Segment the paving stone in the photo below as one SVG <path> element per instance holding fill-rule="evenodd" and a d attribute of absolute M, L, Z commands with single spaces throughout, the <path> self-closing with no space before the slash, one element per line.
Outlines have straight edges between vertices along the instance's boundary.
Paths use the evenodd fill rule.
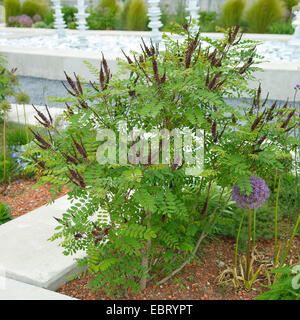
<path fill-rule="evenodd" d="M 0 276 L 0 300 L 78 300 L 52 291 L 37 287 L 24 283 L 14 280 L 6 278 Z"/>
<path fill-rule="evenodd" d="M 0 226 L 0 275 L 22 282 L 46 289 L 55 290 L 67 281 L 67 277 L 71 274 L 77 271 L 77 264 L 74 258 L 84 256 L 81 252 L 76 256 L 67 256 L 63 255 L 63 249 L 58 245 L 60 240 L 53 242 L 47 240 L 54 234 L 54 229 L 57 225 L 57 221 L 53 217 L 60 217 L 70 205 L 66 196 L 57 200 L 51 205 L 42 207 L 11 221 Z"/>

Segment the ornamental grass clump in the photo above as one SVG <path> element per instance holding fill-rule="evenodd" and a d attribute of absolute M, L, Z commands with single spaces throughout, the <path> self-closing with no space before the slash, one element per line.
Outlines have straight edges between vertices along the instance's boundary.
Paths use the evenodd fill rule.
<path fill-rule="evenodd" d="M 245 0 L 227 0 L 224 5 L 222 9 L 222 19 L 225 27 L 227 28 L 233 26 L 242 24 L 241 23 L 242 15 L 245 8 L 246 4 Z"/>
<path fill-rule="evenodd" d="M 22 103 L 27 102 L 29 98 L 26 94 L 21 92 L 18 87 L 19 84 L 17 76 L 15 75 L 16 69 L 8 70 L 6 66 L 7 62 L 0 54 L 0 117 L 3 122 L 2 147 L 3 154 L 1 154 L 1 166 L 0 171 L 3 178 L 4 189 L 2 191 L 3 193 L 6 189 L 10 178 L 9 170 L 11 166 L 11 162 L 8 158 L 7 141 L 7 122 L 8 114 L 11 109 L 11 99 L 12 97 Z M 18 109 L 16 105 L 17 117 L 20 125 Z M 16 168 L 11 168 L 13 172 Z"/>
<path fill-rule="evenodd" d="M 3 130 L 2 134 L 3 140 L 3 180 L 4 188 L 6 188 L 7 182 L 7 152 L 6 133 L 7 117 L 9 112 L 11 109 L 11 105 L 8 101 L 4 100 L 0 103 L 0 111 L 3 121 Z"/>
<path fill-rule="evenodd" d="M 25 105 L 30 103 L 30 97 L 25 93 L 21 91 L 15 96 L 17 103 L 23 105 L 23 111 L 25 126 L 26 133 L 27 139 L 27 143 L 29 142 L 29 138 L 27 122 L 26 108 Z M 19 119 L 18 111 L 17 109 L 18 121 Z M 17 105 L 16 108 L 18 108 Z"/>
<path fill-rule="evenodd" d="M 280 22 L 284 17 L 285 10 L 283 5 L 280 0 L 256 0 L 250 7 L 247 11 L 245 15 L 246 20 L 248 25 L 249 32 L 260 33 L 267 33 L 269 26 L 277 22 Z"/>
<path fill-rule="evenodd" d="M 143 31 L 147 29 L 147 11 L 143 0 L 129 0 L 128 9 L 126 13 L 126 29 L 129 30 L 138 30 Z"/>
<path fill-rule="evenodd" d="M 4 0 L 5 14 L 5 18 L 6 24 L 10 25 L 9 18 L 13 16 L 13 17 L 17 16 L 21 14 L 21 5 L 20 0 Z"/>

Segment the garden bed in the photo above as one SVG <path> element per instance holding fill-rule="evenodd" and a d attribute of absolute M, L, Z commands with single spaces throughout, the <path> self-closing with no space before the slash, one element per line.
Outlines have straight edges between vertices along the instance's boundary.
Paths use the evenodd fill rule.
<path fill-rule="evenodd" d="M 12 209 L 11 213 L 15 218 L 34 210 L 48 203 L 51 199 L 51 192 L 50 194 L 51 185 L 47 184 L 41 187 L 35 188 L 36 180 L 18 180 L 11 183 L 6 189 L 4 194 L 0 194 L 0 202 L 8 204 Z M 62 192 L 59 194 L 58 198 L 65 195 L 67 193 L 67 189 L 63 188 Z"/>
<path fill-rule="evenodd" d="M 255 282 L 251 291 L 247 291 L 243 289 L 234 290 L 231 284 L 221 284 L 217 279 L 221 272 L 226 269 L 226 266 L 233 265 L 235 240 L 225 238 L 220 238 L 207 242 L 204 248 L 200 251 L 199 258 L 185 267 L 181 273 L 172 278 L 162 285 L 158 286 L 152 281 L 143 293 L 135 294 L 129 294 L 128 298 L 122 298 L 125 300 L 253 300 L 262 292 L 266 290 L 263 286 L 267 284 L 267 279 L 261 279 Z M 91 293 L 87 288 L 88 282 L 92 280 L 92 276 L 86 276 L 71 281 L 61 287 L 58 291 L 59 293 L 83 300 L 111 300 L 101 289 L 96 293 Z M 274 253 L 274 240 L 260 241 L 257 244 L 257 250 L 267 260 L 271 260 Z M 300 244 L 300 238 L 295 239 L 291 248 L 291 259 L 296 263 L 299 252 Z"/>

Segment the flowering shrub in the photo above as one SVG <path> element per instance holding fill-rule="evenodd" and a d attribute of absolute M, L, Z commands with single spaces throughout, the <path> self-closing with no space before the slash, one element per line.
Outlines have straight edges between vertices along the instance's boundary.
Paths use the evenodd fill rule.
<path fill-rule="evenodd" d="M 9 17 L 8 21 L 10 25 L 24 27 L 31 27 L 34 21 L 33 20 L 33 19 L 28 16 L 24 14 L 23 15 L 12 17 L 14 16 Z"/>
<path fill-rule="evenodd" d="M 142 52 L 124 56 L 126 60 L 120 61 L 121 73 L 128 73 L 128 78 L 120 79 L 119 74 L 112 76 L 106 60 L 102 58 L 100 71 L 90 65 L 91 72 L 98 73 L 99 83 L 91 83 L 91 87 L 84 86 L 77 74 L 74 79 L 66 75 L 68 85 L 64 121 L 69 124 L 65 129 L 57 131 L 50 113 L 36 112 L 46 133 L 33 131 L 36 145 L 27 150 L 26 157 L 39 153 L 30 169 L 42 176 L 41 182 L 51 182 L 57 189 L 66 184 L 74 189 L 68 194 L 73 204 L 58 222 L 57 231 L 52 240 L 61 238 L 65 254 L 72 254 L 83 249 L 87 256 L 79 261 L 94 278 L 90 285 L 94 289 L 103 289 L 113 295 L 124 295 L 129 290 L 144 290 L 150 277 L 162 283 L 180 271 L 195 256 L 203 240 L 212 230 L 216 220 L 220 218 L 231 198 L 230 191 L 233 185 L 237 185 L 250 196 L 253 189 L 249 177 L 258 176 L 265 178 L 276 169 L 285 167 L 284 157 L 289 157 L 295 141 L 288 133 L 300 124 L 292 107 L 275 104 L 269 108 L 261 98 L 261 88 L 255 91 L 248 88 L 247 83 L 260 60 L 256 52 L 256 42 L 242 39 L 238 27 L 230 28 L 222 40 L 214 40 L 191 33 L 187 25 L 178 31 L 183 37 L 181 42 L 169 36 L 164 36 L 166 51 L 160 51 L 152 44 L 142 43 Z M 205 156 L 204 170 L 193 175 L 186 173 L 189 166 L 186 157 L 178 164 L 173 143 L 170 147 L 169 163 L 145 161 L 141 158 L 136 164 L 119 158 L 128 154 L 140 139 L 132 137 L 132 141 L 126 145 L 124 155 L 118 147 L 116 151 L 116 162 L 109 164 L 109 151 L 98 157 L 98 150 L 107 143 L 105 138 L 99 139 L 98 133 L 108 130 L 118 132 L 120 120 L 125 121 L 129 132 L 135 128 L 149 133 L 156 129 L 179 130 L 190 128 L 196 134 L 198 129 L 203 131 Z M 231 105 L 226 98 L 237 98 L 246 94 L 253 96 L 253 103 L 245 107 Z M 216 186 L 220 192 L 213 209 L 209 204 Z M 113 146 L 123 141 L 119 131 Z M 141 156 L 141 147 L 137 144 L 136 155 Z"/>
<path fill-rule="evenodd" d="M 22 15 L 17 17 L 17 23 L 18 23 L 22 26 L 31 27 L 33 23 L 33 20 L 28 16 L 24 14 Z"/>
<path fill-rule="evenodd" d="M 42 18 L 39 14 L 35 14 L 32 18 L 32 19 L 34 23 L 38 22 L 42 20 Z"/>

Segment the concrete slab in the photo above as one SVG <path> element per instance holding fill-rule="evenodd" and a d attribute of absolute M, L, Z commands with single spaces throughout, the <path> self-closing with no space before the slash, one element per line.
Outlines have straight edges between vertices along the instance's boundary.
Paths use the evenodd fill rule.
<path fill-rule="evenodd" d="M 2 46 L 0 42 L 0 51 L 7 60 L 9 69 L 17 68 L 16 75 L 29 76 L 54 80 L 65 80 L 65 76 L 64 71 L 71 75 L 74 72 L 87 81 L 98 81 L 98 76 L 91 74 L 84 61 L 86 61 L 98 69 L 101 58 L 100 52 L 89 52 L 69 50 L 54 50 L 38 48 L 25 48 Z M 118 57 L 123 57 L 121 50 L 118 54 L 114 53 L 104 53 L 112 73 L 115 74 L 119 69 L 116 59 Z"/>
<path fill-rule="evenodd" d="M 0 226 L 0 268 L 2 276 L 39 287 L 54 290 L 58 289 L 61 285 L 67 282 L 67 277 L 77 270 L 77 264 L 73 256 L 67 256 L 63 255 L 63 249 L 58 245 L 60 241 L 52 242 L 47 240 L 53 235 L 57 222 L 53 217 L 61 217 L 70 205 L 66 196 L 57 200 L 51 205 L 42 207 Z M 84 253 L 80 253 L 76 257 L 81 257 Z"/>
<path fill-rule="evenodd" d="M 12 103 L 12 107 L 8 115 L 8 120 L 17 123 L 25 124 L 24 108 L 23 105 L 13 104 Z M 25 105 L 25 109 L 26 119 L 27 125 L 40 125 L 36 119 L 37 114 L 32 105 Z M 49 110 L 52 118 L 55 119 L 60 115 L 62 114 L 64 109 L 60 108 L 51 107 Z M 43 113 L 47 115 L 46 108 L 45 106 L 34 106 Z"/>
<path fill-rule="evenodd" d="M 77 300 L 77 299 L 69 297 L 65 295 L 59 294 L 55 292 L 40 288 L 20 282 L 10 279 L 5 278 L 0 276 L 0 291 L 0 300 Z"/>
<path fill-rule="evenodd" d="M 54 80 L 65 80 L 64 70 L 71 75 L 75 72 L 87 81 L 98 81 L 98 76 L 91 74 L 84 61 L 88 62 L 98 68 L 101 57 L 100 52 L 91 52 L 68 50 L 60 50 L 37 48 L 23 48 L 7 46 L 2 45 L 0 40 L 0 50 L 6 57 L 10 68 L 17 67 L 17 75 Z M 291 102 L 294 97 L 294 85 L 299 82 L 300 62 L 269 62 L 260 65 L 264 72 L 256 72 L 255 76 L 259 80 L 249 83 L 250 88 L 257 88 L 260 81 L 263 89 L 263 95 L 270 94 L 270 99 L 285 101 L 289 98 Z M 0 32 L 11 33 L 10 37 L 14 37 L 33 36 L 37 34 L 50 34 L 54 30 L 35 30 L 27 28 L 0 28 Z M 245 34 L 243 39 L 250 39 L 260 41 L 271 41 L 287 43 L 293 37 L 289 35 L 258 34 Z M 108 31 L 87 31 L 89 34 L 103 36 L 107 35 L 111 36 L 132 35 L 141 37 L 145 37 L 149 36 L 149 32 Z M 116 73 L 120 70 L 116 60 L 118 57 L 124 58 L 120 50 L 118 53 L 103 51 L 107 60 L 112 73 Z M 223 33 L 203 33 L 202 36 L 208 36 L 214 39 L 223 38 Z M 67 30 L 71 34 L 76 33 L 76 30 Z M 297 102 L 300 98 L 298 94 Z"/>

